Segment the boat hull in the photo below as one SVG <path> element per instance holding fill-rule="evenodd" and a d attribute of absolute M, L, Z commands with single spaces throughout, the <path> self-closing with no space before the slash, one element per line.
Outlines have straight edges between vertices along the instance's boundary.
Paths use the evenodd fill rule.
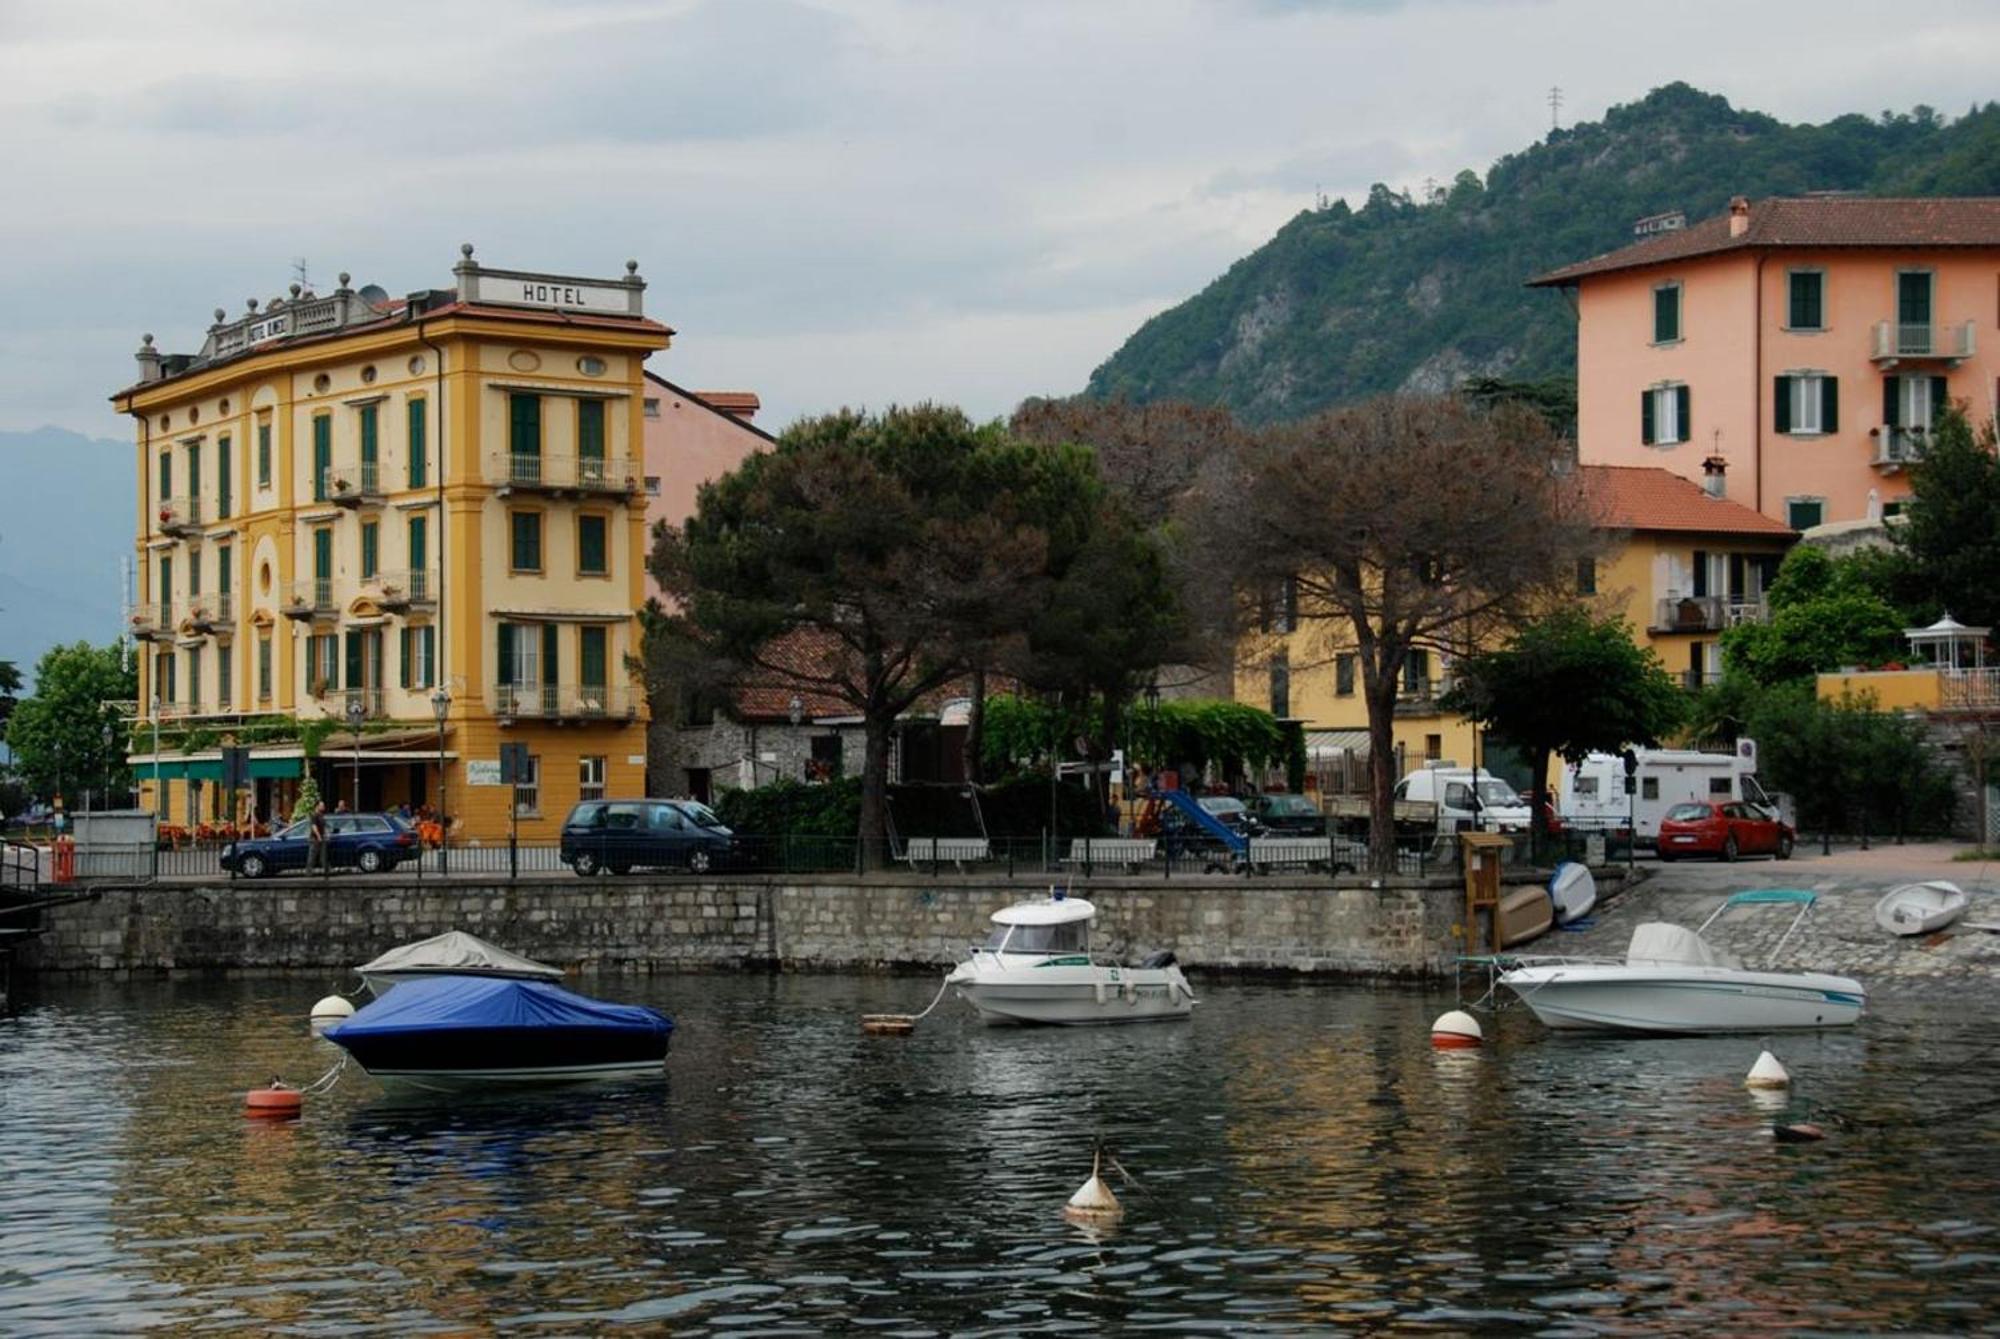
<path fill-rule="evenodd" d="M 1672 1034 L 1695 1034 L 1817 1029 L 1853 1025 L 1865 1006 L 1865 989 L 1853 979 L 1817 973 L 1771 973 L 1722 968 L 1552 964 L 1515 968 L 1499 980 L 1525 1002 L 1539 1020 L 1552 1029 Z"/>
<path fill-rule="evenodd" d="M 534 1085 L 572 1083 L 660 1072 L 668 1049 L 668 1036 L 613 1032 L 589 1027 L 545 1027 L 541 1028 L 443 1028 L 389 1035 L 344 1038 L 334 1035 L 366 1072 L 386 1086 L 416 1087 L 442 1091 L 497 1085 Z"/>
<path fill-rule="evenodd" d="M 1892 934 L 1905 937 L 1928 934 L 1947 927 L 1965 913 L 1969 900 L 1967 894 L 1954 884 L 1943 881 L 1897 886 L 1876 904 L 1875 919 L 1880 927 Z"/>
<path fill-rule="evenodd" d="M 1176 967 L 1161 969 L 1073 966 L 997 967 L 967 964 L 955 971 L 950 979 L 954 992 L 991 1025 L 1099 1026 L 1184 1019 L 1191 1014 L 1195 1000 L 1182 972 Z"/>

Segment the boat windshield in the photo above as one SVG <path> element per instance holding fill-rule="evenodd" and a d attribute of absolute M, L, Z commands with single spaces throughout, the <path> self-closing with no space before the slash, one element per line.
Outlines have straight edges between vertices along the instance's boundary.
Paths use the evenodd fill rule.
<path fill-rule="evenodd" d="M 1088 922 L 1073 921 L 1064 924 L 1042 925 L 994 926 L 984 947 L 995 950 L 1004 947 L 1006 952 L 1026 954 L 1069 954 L 1086 952 L 1088 943 Z"/>

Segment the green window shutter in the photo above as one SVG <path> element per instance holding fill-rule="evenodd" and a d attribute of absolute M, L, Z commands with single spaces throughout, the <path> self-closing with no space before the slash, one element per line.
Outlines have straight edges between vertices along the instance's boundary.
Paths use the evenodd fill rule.
<path fill-rule="evenodd" d="M 413 572 L 423 572 L 427 566 L 427 518 L 422 516 L 412 516 L 408 523 L 408 543 L 409 563 Z"/>
<path fill-rule="evenodd" d="M 325 501 L 327 497 L 327 474 L 331 466 L 331 420 L 329 416 L 321 415 L 314 418 L 312 428 L 312 496 L 315 501 Z"/>
<path fill-rule="evenodd" d="M 158 468 L 159 501 L 163 504 L 172 497 L 172 458 L 171 451 L 163 451 L 159 453 Z"/>
<path fill-rule="evenodd" d="M 1900 393 L 1900 378 L 1891 376 L 1883 379 L 1882 423 L 1885 427 L 1892 428 L 1899 426 Z"/>
<path fill-rule="evenodd" d="M 580 399 L 578 403 L 578 453 L 581 458 L 602 461 L 605 456 L 605 407 L 602 400 Z"/>
<path fill-rule="evenodd" d="M 408 488 L 418 488 L 426 486 L 427 470 L 427 401 L 423 399 L 411 399 L 407 405 L 408 433 Z"/>
<path fill-rule="evenodd" d="M 372 521 L 364 523 L 361 528 L 361 576 L 364 580 L 373 578 L 379 570 L 379 523 Z"/>
<path fill-rule="evenodd" d="M 497 664 L 497 677 L 500 684 L 512 684 L 515 680 L 515 641 L 513 625 L 503 622 L 499 624 Z"/>
<path fill-rule="evenodd" d="M 358 482 L 361 493 L 372 494 L 380 490 L 379 464 L 379 421 L 378 406 L 371 404 L 360 407 L 360 478 Z"/>
<path fill-rule="evenodd" d="M 425 625 L 418 630 L 421 653 L 421 660 L 418 687 L 434 687 L 436 682 L 436 630 L 434 625 Z"/>
<path fill-rule="evenodd" d="M 162 606 L 170 605 L 172 596 L 172 555 L 162 555 L 159 560 L 158 573 L 159 590 L 158 601 Z M 167 617 L 168 613 L 163 608 L 162 617 Z"/>
<path fill-rule="evenodd" d="M 510 398 L 510 452 L 515 456 L 539 457 L 541 450 L 540 396 L 528 394 L 512 394 Z"/>
<path fill-rule="evenodd" d="M 1693 440 L 1691 417 L 1691 395 L 1689 387 L 1683 385 L 1675 388 L 1677 408 L 1677 442 L 1687 442 Z"/>
<path fill-rule="evenodd" d="M 332 531 L 326 527 L 314 530 L 314 576 L 316 580 L 326 581 L 331 579 L 332 558 Z"/>
<path fill-rule="evenodd" d="M 412 628 L 405 626 L 399 630 L 399 686 L 406 690 L 413 686 L 412 643 Z"/>
<path fill-rule="evenodd" d="M 586 515 L 578 517 L 578 527 L 579 571 L 588 574 L 603 574 L 608 572 L 606 534 L 607 524 L 603 516 Z"/>
<path fill-rule="evenodd" d="M 1931 422 L 1929 426 L 1935 428 L 1943 413 L 1951 404 L 1947 377 L 1934 375 L 1931 379 L 1931 398 L 1930 402 Z"/>
<path fill-rule="evenodd" d="M 1822 431 L 1829 433 L 1838 431 L 1838 406 L 1837 377 L 1825 376 L 1820 379 L 1821 393 L 1821 413 Z"/>
<path fill-rule="evenodd" d="M 580 653 L 579 682 L 585 686 L 601 687 L 607 683 L 607 630 L 602 627 L 585 626 L 580 631 Z"/>
<path fill-rule="evenodd" d="M 217 591 L 224 596 L 228 596 L 232 590 L 232 549 L 229 544 L 217 545 Z"/>
<path fill-rule="evenodd" d="M 356 630 L 350 630 L 345 633 L 345 685 L 350 688 L 360 688 L 364 686 L 364 655 L 362 633 Z"/>
<path fill-rule="evenodd" d="M 1929 325 L 1931 318 L 1931 276 L 1928 272 L 1913 271 L 1898 273 L 1898 319 L 1900 324 L 1907 326 Z"/>
<path fill-rule="evenodd" d="M 257 428 L 257 478 L 259 486 L 269 486 L 271 479 L 271 428 L 269 424 L 259 424 Z"/>
<path fill-rule="evenodd" d="M 1774 377 L 1774 421 L 1775 431 L 1782 434 L 1792 432 L 1791 404 L 1792 384 L 1793 378 L 1782 375 Z"/>
<path fill-rule="evenodd" d="M 1681 290 L 1676 284 L 1655 289 L 1654 342 L 1659 343 L 1671 342 L 1678 339 L 1680 334 L 1680 302 Z"/>
<path fill-rule="evenodd" d="M 188 478 L 191 495 L 191 508 L 195 517 L 199 518 L 198 497 L 201 484 L 201 449 L 199 445 L 189 445 L 187 449 Z"/>
<path fill-rule="evenodd" d="M 511 527 L 512 545 L 511 566 L 518 571 L 540 571 L 542 567 L 541 538 L 541 514 L 532 512 L 517 512 L 512 514 Z"/>
<path fill-rule="evenodd" d="M 560 630 L 556 623 L 542 625 L 542 680 L 545 685 L 559 684 L 558 663 L 559 637 Z"/>
<path fill-rule="evenodd" d="M 218 517 L 227 518 L 232 514 L 232 479 L 233 469 L 231 439 L 226 435 L 218 438 Z"/>
<path fill-rule="evenodd" d="M 1656 440 L 1655 411 L 1655 399 L 1653 391 L 1641 391 L 1641 427 L 1642 445 L 1653 445 Z"/>

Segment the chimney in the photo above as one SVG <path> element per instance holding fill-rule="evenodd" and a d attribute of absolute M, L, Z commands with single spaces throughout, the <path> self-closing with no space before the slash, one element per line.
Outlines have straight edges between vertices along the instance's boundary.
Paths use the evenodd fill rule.
<path fill-rule="evenodd" d="M 1750 203 L 1746 196 L 1735 196 L 1730 203 L 1729 234 L 1731 238 L 1742 237 L 1750 228 Z"/>
<path fill-rule="evenodd" d="M 755 392 L 741 391 L 697 391 L 694 395 L 714 409 L 746 423 L 752 420 L 761 407 L 760 397 Z"/>
<path fill-rule="evenodd" d="M 163 374 L 162 357 L 160 353 L 154 346 L 154 336 L 148 333 L 143 335 L 141 348 L 136 353 L 141 383 L 160 380 Z"/>
<path fill-rule="evenodd" d="M 1727 461 L 1719 455 L 1711 455 L 1703 460 L 1703 487 L 1708 496 L 1718 499 L 1726 498 L 1726 475 Z"/>

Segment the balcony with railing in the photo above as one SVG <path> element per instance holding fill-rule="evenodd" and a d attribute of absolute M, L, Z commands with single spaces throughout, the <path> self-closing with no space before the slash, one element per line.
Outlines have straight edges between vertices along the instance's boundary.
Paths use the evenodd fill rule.
<path fill-rule="evenodd" d="M 329 715 L 348 723 L 386 719 L 385 692 L 380 686 L 346 688 L 325 698 L 325 706 Z"/>
<path fill-rule="evenodd" d="M 1668 596 L 1657 601 L 1655 619 L 1650 629 L 1653 633 L 1700 633 L 1717 632 L 1729 627 L 1768 621 L 1769 608 L 1762 600 L 1719 596 Z"/>
<path fill-rule="evenodd" d="M 1951 366 L 1972 357 L 1976 351 L 1974 322 L 1968 321 L 1959 324 L 1907 323 L 1884 320 L 1873 326 L 1872 359 L 1880 365 L 1887 366 L 1906 361 L 1941 361 Z"/>
<path fill-rule="evenodd" d="M 518 492 L 565 496 L 599 496 L 617 498 L 635 495 L 640 489 L 640 475 L 628 469 L 626 462 L 598 456 L 558 456 L 502 452 L 489 456 L 489 480 L 503 496 Z"/>
<path fill-rule="evenodd" d="M 227 592 L 192 598 L 186 608 L 184 617 L 178 622 L 195 633 L 209 634 L 230 628 L 233 618 L 233 596 Z"/>
<path fill-rule="evenodd" d="M 379 462 L 364 461 L 346 465 L 327 466 L 322 472 L 320 492 L 325 501 L 343 507 L 380 506 L 383 502 Z"/>
<path fill-rule="evenodd" d="M 1985 711 L 2000 710 L 2000 669 L 1983 668 L 1947 668 L 1940 671 L 1940 707 L 1947 711 Z"/>
<path fill-rule="evenodd" d="M 495 714 L 503 720 L 542 720 L 559 722 L 628 721 L 637 716 L 637 697 L 633 690 L 623 685 L 577 684 L 501 683 L 494 686 Z"/>
<path fill-rule="evenodd" d="M 1453 680 L 1446 678 L 1418 680 L 1414 681 L 1406 678 L 1399 682 L 1393 710 L 1396 716 L 1424 716 L 1441 714 L 1442 709 L 1437 701 L 1453 687 Z"/>
<path fill-rule="evenodd" d="M 1927 429 L 1890 427 L 1884 426 L 1874 431 L 1875 452 L 1872 464 L 1877 468 L 1892 473 L 1921 460 L 1930 435 Z"/>
<path fill-rule="evenodd" d="M 202 522 L 201 498 L 197 495 L 163 498 L 157 506 L 155 515 L 159 531 L 169 536 L 180 537 L 198 533 Z"/>
<path fill-rule="evenodd" d="M 1721 671 L 1688 669 L 1680 672 L 1679 677 L 1682 687 L 1690 693 L 1698 692 L 1705 688 L 1714 686 L 1722 682 L 1724 676 Z"/>
<path fill-rule="evenodd" d="M 169 630 L 169 607 L 159 603 L 140 603 L 128 606 L 126 612 L 126 626 L 135 640 L 145 642 L 163 635 Z"/>
<path fill-rule="evenodd" d="M 384 611 L 403 612 L 413 607 L 431 607 L 437 603 L 437 573 L 429 568 L 379 573 L 364 584 L 364 589 Z"/>
<path fill-rule="evenodd" d="M 287 617 L 300 620 L 330 617 L 336 613 L 332 578 L 327 577 L 296 580 L 290 584 L 282 612 Z"/>

